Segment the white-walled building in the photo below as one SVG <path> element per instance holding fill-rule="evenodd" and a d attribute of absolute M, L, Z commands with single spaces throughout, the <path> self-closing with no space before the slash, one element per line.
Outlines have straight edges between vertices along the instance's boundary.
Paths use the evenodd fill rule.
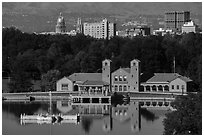
<path fill-rule="evenodd" d="M 154 76 L 149 79 L 145 82 L 141 83 L 141 91 L 146 92 L 157 92 L 176 93 L 186 93 L 188 90 L 189 84 L 192 80 L 186 77 L 180 75 L 176 73 L 155 73 Z"/>
<path fill-rule="evenodd" d="M 70 92 L 77 91 L 81 91 L 81 93 L 96 94 L 102 94 L 107 95 L 110 91 L 110 74 L 111 60 L 105 59 L 102 63 L 102 73 L 74 73 L 71 75 L 67 77 L 63 77 L 63 78 L 57 81 L 56 85 L 57 87 L 57 91 L 61 91 Z"/>
<path fill-rule="evenodd" d="M 130 63 L 130 68 L 120 68 L 111 73 L 111 60 L 107 59 L 105 59 L 102 63 L 102 73 L 74 73 L 71 75 L 67 77 L 63 77 L 62 79 L 58 80 L 56 84 L 57 88 L 56 87 L 57 91 L 63 91 L 67 92 L 80 91 L 83 95 L 83 93 L 87 94 L 100 94 L 107 95 L 112 92 L 138 92 L 171 93 L 185 93 L 190 89 L 191 83 L 192 80 L 184 76 L 182 76 L 176 73 L 155 73 L 153 77 L 144 82 L 140 83 L 140 61 L 136 59 L 132 60 Z"/>
<path fill-rule="evenodd" d="M 139 80 L 140 68 L 140 61 L 136 59 L 135 59 L 130 62 L 130 68 L 120 68 L 116 70 L 112 73 L 112 91 L 115 92 L 131 92 L 129 91 L 139 92 L 140 78 Z"/>
<path fill-rule="evenodd" d="M 130 68 L 120 68 L 111 74 L 111 61 L 112 60 L 106 59 L 102 62 L 102 73 L 74 73 L 68 77 L 64 77 L 56 82 L 57 91 L 73 92 L 74 91 L 88 92 L 90 94 L 106 94 L 110 93 L 110 86 L 112 86 L 112 88 L 113 92 L 117 92 L 119 91 L 124 92 L 131 91 L 135 92 L 139 92 L 139 84 L 140 86 L 139 77 L 140 71 L 139 73 L 140 62 L 139 60 L 135 59 L 130 62 Z M 112 82 L 111 80 L 112 77 Z"/>
<path fill-rule="evenodd" d="M 109 21 L 107 19 L 103 19 L 101 22 L 93 23 L 83 23 L 83 31 L 84 35 L 88 35 L 95 38 L 100 38 L 104 39 L 108 38 L 109 39 L 114 36 L 116 35 L 116 24 L 114 23 L 107 22 Z"/>
<path fill-rule="evenodd" d="M 182 27 L 182 33 L 187 33 L 192 32 L 196 33 L 197 29 L 196 31 L 197 28 L 193 21 L 189 21 L 191 22 L 186 22 Z"/>

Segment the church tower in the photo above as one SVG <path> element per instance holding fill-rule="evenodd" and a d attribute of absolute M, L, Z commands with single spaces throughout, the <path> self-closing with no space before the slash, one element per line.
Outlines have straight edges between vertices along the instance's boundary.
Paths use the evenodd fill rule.
<path fill-rule="evenodd" d="M 61 12 L 60 11 L 60 15 L 57 20 L 56 31 L 56 33 L 65 33 L 66 31 L 66 27 L 64 17 L 63 17 Z"/>
<path fill-rule="evenodd" d="M 111 67 L 110 69 L 111 65 L 111 60 L 107 59 L 105 59 L 102 63 L 102 81 L 106 82 L 110 84 L 111 78 L 111 73 L 110 71 Z"/>
<path fill-rule="evenodd" d="M 130 64 L 130 77 L 129 82 L 128 82 L 130 87 L 129 91 L 138 92 L 139 92 L 140 80 L 140 61 L 136 59 L 135 59 L 131 61 Z"/>

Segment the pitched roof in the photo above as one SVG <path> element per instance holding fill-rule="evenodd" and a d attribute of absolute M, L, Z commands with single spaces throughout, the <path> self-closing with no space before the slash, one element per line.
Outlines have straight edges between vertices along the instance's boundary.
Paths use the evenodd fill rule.
<path fill-rule="evenodd" d="M 131 60 L 134 61 L 140 62 L 140 60 L 136 59 Z"/>
<path fill-rule="evenodd" d="M 184 77 L 182 76 L 177 73 L 154 73 L 154 76 L 150 78 L 150 79 L 146 81 L 146 83 L 157 82 L 169 82 L 177 78 L 181 78 L 183 80 L 187 82 L 188 82 L 193 80 L 188 79 L 190 78 Z"/>
<path fill-rule="evenodd" d="M 90 81 L 89 80 L 85 81 L 82 85 L 109 85 L 109 83 L 102 81 Z"/>
<path fill-rule="evenodd" d="M 65 76 L 64 77 L 58 80 L 57 81 L 57 82 L 65 78 L 71 80 L 69 77 Z"/>
<path fill-rule="evenodd" d="M 86 80 L 93 81 L 101 81 L 102 79 L 102 74 L 100 73 L 73 73 L 73 74 L 69 76 L 69 80 L 70 79 L 73 81 L 88 81 Z"/>
<path fill-rule="evenodd" d="M 130 73 L 130 68 L 120 68 L 122 69 L 128 73 Z"/>
<path fill-rule="evenodd" d="M 186 82 L 188 82 L 192 81 L 192 80 L 184 76 L 180 76 L 179 78 Z"/>

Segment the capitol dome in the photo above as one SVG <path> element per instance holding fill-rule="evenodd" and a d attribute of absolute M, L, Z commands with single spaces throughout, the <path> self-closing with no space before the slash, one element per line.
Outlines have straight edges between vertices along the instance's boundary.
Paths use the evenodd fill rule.
<path fill-rule="evenodd" d="M 64 17 L 63 17 L 61 12 L 59 18 L 58 16 L 57 24 L 65 24 Z"/>
<path fill-rule="evenodd" d="M 66 28 L 65 21 L 64 17 L 63 17 L 61 12 L 60 11 L 60 15 L 57 20 L 56 31 L 56 33 L 62 33 L 66 32 Z"/>

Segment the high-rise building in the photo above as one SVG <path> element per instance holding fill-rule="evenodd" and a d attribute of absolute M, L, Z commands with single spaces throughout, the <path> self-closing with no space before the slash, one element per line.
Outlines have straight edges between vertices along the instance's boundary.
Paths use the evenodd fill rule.
<path fill-rule="evenodd" d="M 172 11 L 170 12 L 166 12 L 165 15 L 165 29 L 169 29 L 175 31 L 181 31 L 181 28 L 185 22 L 189 22 L 190 20 L 190 12 L 188 11 Z"/>
<path fill-rule="evenodd" d="M 83 26 L 83 31 L 84 35 L 88 35 L 93 37 L 96 38 L 110 39 L 112 37 L 116 35 L 116 24 L 114 23 L 107 22 L 109 21 L 106 19 L 102 20 L 101 22 L 93 23 L 84 23 Z"/>
<path fill-rule="evenodd" d="M 81 20 L 81 18 L 78 18 L 76 28 L 76 33 L 83 33 L 83 26 Z"/>
<path fill-rule="evenodd" d="M 109 35 L 109 39 L 111 37 L 114 37 L 116 34 L 116 24 L 114 23 L 109 23 L 109 28 L 108 29 L 109 33 L 108 31 Z"/>
<path fill-rule="evenodd" d="M 56 33 L 65 33 L 66 31 L 66 27 L 64 17 L 63 17 L 61 12 L 60 11 L 60 15 L 57 20 L 56 31 Z"/>

